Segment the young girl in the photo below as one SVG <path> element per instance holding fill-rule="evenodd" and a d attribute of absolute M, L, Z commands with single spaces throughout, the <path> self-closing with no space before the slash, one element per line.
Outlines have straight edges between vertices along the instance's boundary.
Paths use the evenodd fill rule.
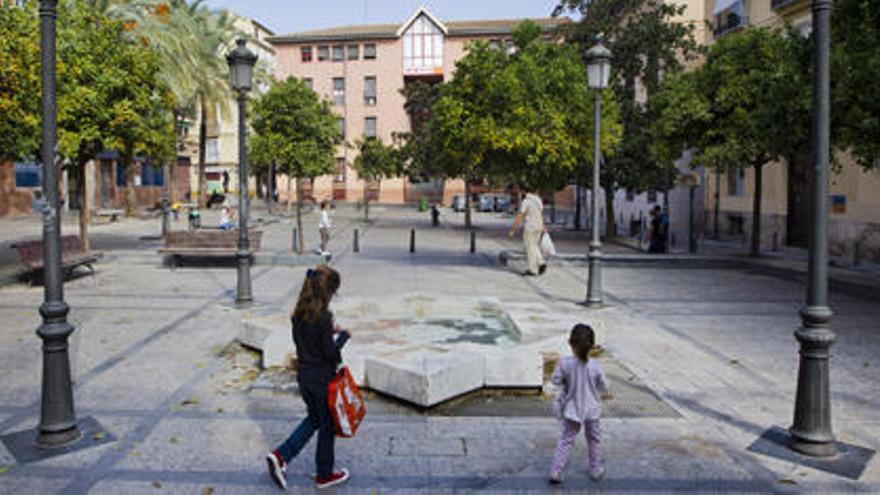
<path fill-rule="evenodd" d="M 299 389 L 307 408 L 307 418 L 301 422 L 285 442 L 266 456 L 270 476 L 279 487 L 286 489 L 285 471 L 287 462 L 298 454 L 317 430 L 318 436 L 316 455 L 317 472 L 316 483 L 317 488 L 324 488 L 344 482 L 350 477 L 346 469 L 334 470 L 334 452 L 335 428 L 328 405 L 328 384 L 335 377 L 337 366 L 341 360 L 340 350 L 350 336 L 333 323 L 333 315 L 328 309 L 329 302 L 340 286 L 340 275 L 327 265 L 308 270 L 295 308 L 291 317 L 298 362 L 298 375 Z M 334 333 L 338 335 L 334 342 Z"/>
<path fill-rule="evenodd" d="M 562 482 L 562 475 L 577 434 L 583 424 L 588 445 L 589 459 L 589 477 L 597 482 L 605 475 L 601 456 L 599 419 L 601 414 L 600 393 L 604 395 L 608 393 L 607 381 L 599 364 L 589 358 L 589 352 L 595 344 L 595 336 L 592 328 L 584 324 L 576 324 L 571 331 L 569 341 L 574 356 L 565 357 L 560 361 L 551 378 L 551 383 L 562 388 L 554 405 L 556 415 L 563 423 L 562 435 L 558 443 L 551 468 L 549 481 L 554 485 Z"/>

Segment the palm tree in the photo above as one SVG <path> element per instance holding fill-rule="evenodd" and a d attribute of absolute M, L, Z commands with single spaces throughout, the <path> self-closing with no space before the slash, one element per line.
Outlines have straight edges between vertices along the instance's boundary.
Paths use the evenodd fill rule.
<path fill-rule="evenodd" d="M 176 99 L 175 122 L 180 117 L 193 117 L 197 107 L 200 118 L 198 164 L 199 201 L 203 205 L 207 198 L 206 166 L 207 120 L 211 109 L 219 109 L 221 118 L 228 114 L 230 92 L 226 74 L 225 52 L 233 43 L 236 33 L 234 25 L 235 17 L 227 11 L 211 9 L 201 0 L 92 0 L 110 17 L 122 20 L 131 26 L 130 36 L 141 43 L 148 44 L 159 53 L 163 61 L 160 77 L 170 89 Z"/>

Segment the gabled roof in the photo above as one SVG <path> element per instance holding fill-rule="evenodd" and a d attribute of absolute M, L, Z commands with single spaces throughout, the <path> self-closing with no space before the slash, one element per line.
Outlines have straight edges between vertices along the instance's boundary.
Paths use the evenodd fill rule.
<path fill-rule="evenodd" d="M 370 40 L 397 39 L 418 16 L 421 10 L 417 10 L 415 15 L 402 24 L 386 24 L 352 25 L 326 29 L 314 30 L 269 37 L 266 40 L 274 45 L 287 44 L 358 41 Z M 519 24 L 527 19 L 474 20 L 466 21 L 450 21 L 441 24 L 432 16 L 428 16 L 450 37 L 475 36 L 508 36 Z M 571 22 L 566 16 L 558 18 L 545 18 L 529 19 L 542 27 L 545 32 L 550 31 L 561 25 Z"/>
<path fill-rule="evenodd" d="M 398 37 L 402 36 L 405 31 L 422 15 L 426 17 L 440 29 L 443 34 L 448 35 L 448 30 L 445 25 L 434 16 L 426 7 L 422 6 L 417 9 L 398 29 L 396 32 L 396 36 Z"/>

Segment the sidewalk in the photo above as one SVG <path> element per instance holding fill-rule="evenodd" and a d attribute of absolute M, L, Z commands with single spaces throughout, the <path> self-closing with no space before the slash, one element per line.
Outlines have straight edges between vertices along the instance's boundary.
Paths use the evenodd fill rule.
<path fill-rule="evenodd" d="M 585 296 L 586 266 L 562 260 L 541 277 L 525 278 L 496 262 L 501 251 L 522 248 L 520 239 L 507 237 L 510 218 L 476 214 L 477 253 L 469 253 L 469 236 L 458 217 L 445 212 L 440 228 L 431 228 L 429 215 L 401 209 L 371 210 L 372 224 L 361 223 L 362 212 L 339 210 L 333 213 L 332 264 L 343 275 L 338 299 L 385 301 L 410 296 L 450 299 L 493 297 L 502 305 L 540 307 L 559 327 L 559 343 L 563 349 L 571 321 L 585 321 L 597 328 L 605 353 L 599 360 L 612 377 L 613 400 L 604 404 L 603 443 L 607 475 L 598 485 L 587 478 L 584 439 L 579 437 L 562 486 L 556 489 L 545 483 L 559 430 L 546 402 L 536 396 L 488 398 L 426 413 L 368 392 L 366 419 L 356 438 L 337 440 L 337 465 L 351 469 L 351 481 L 327 493 L 353 494 L 554 493 L 801 493 L 880 492 L 880 460 L 864 449 L 880 449 L 880 333 L 880 306 L 842 293 L 833 299 L 833 327 L 839 339 L 832 349 L 831 378 L 834 433 L 848 447 L 841 459 L 821 464 L 789 456 L 765 435 L 791 423 L 797 370 L 798 346 L 791 333 L 798 326 L 803 287 L 752 269 L 608 267 L 602 272 L 607 308 L 592 311 L 578 304 Z M 89 435 L 82 450 L 23 463 L 0 441 L 0 494 L 280 493 L 266 475 L 264 455 L 302 419 L 305 409 L 289 372 L 261 373 L 258 356 L 234 343 L 242 315 L 267 310 L 288 311 L 299 290 L 305 268 L 270 265 L 252 267 L 253 293 L 258 306 L 249 311 L 234 310 L 235 269 L 185 267 L 172 272 L 153 263 L 135 264 L 118 257 L 99 264 L 97 276 L 73 279 L 64 286 L 72 323 L 71 354 L 78 417 L 97 420 L 107 436 Z M 41 342 L 34 334 L 43 290 L 16 284 L 0 288 L 0 438 L 34 427 L 39 417 Z M 313 493 L 314 441 L 288 466 L 289 493 Z M 152 247 L 122 242 L 155 232 L 158 225 L 129 223 L 100 233 L 120 235 L 125 253 L 154 253 Z M 290 252 L 290 219 L 263 225 L 266 254 Z M 316 215 L 303 219 L 307 245 L 317 242 Z M 360 253 L 352 253 L 352 231 L 360 229 Z M 417 228 L 416 253 L 409 253 L 410 228 Z"/>

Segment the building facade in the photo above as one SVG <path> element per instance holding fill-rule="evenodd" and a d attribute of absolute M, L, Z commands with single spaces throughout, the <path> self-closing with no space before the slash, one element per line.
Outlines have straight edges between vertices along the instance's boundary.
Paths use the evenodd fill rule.
<path fill-rule="evenodd" d="M 829 228 L 831 254 L 855 258 L 880 260 L 880 170 L 865 171 L 844 152 L 837 150 L 834 158 L 840 165 L 839 169 L 831 172 L 829 188 L 830 217 Z M 763 190 L 762 205 L 762 248 L 767 250 L 777 249 L 785 245 L 806 247 L 809 223 L 809 156 L 796 163 L 774 162 L 762 167 Z M 811 32 L 811 0 L 706 0 L 707 21 L 712 25 L 712 39 L 732 35 L 748 26 L 775 27 L 788 23 L 805 35 Z M 714 232 L 715 207 L 719 212 L 718 230 L 722 238 L 739 238 L 745 242 L 751 227 L 755 175 L 754 168 L 736 168 L 713 173 L 707 182 L 705 202 L 707 206 L 706 221 L 710 234 Z"/>
<path fill-rule="evenodd" d="M 453 78 L 456 61 L 463 57 L 468 43 L 477 39 L 510 47 L 510 34 L 524 19 L 477 21 L 441 21 L 425 8 L 419 8 L 404 23 L 349 26 L 269 37 L 269 41 L 276 49 L 277 78 L 282 79 L 293 77 L 303 80 L 319 94 L 332 101 L 339 120 L 340 132 L 349 144 L 361 137 L 375 137 L 391 144 L 393 134 L 408 131 L 411 125 L 404 109 L 405 100 L 400 90 L 412 81 L 441 82 Z M 403 203 L 427 197 L 449 204 L 452 195 L 464 192 L 463 181 L 412 183 L 403 178 L 389 178 L 370 185 L 359 179 L 352 167 L 357 151 L 341 144 L 337 149 L 335 173 L 317 178 L 306 189 L 308 194 L 318 200 L 331 198 L 342 201 L 360 201 L 369 193 L 383 203 Z M 546 18 L 533 20 L 548 31 L 568 20 Z"/>

